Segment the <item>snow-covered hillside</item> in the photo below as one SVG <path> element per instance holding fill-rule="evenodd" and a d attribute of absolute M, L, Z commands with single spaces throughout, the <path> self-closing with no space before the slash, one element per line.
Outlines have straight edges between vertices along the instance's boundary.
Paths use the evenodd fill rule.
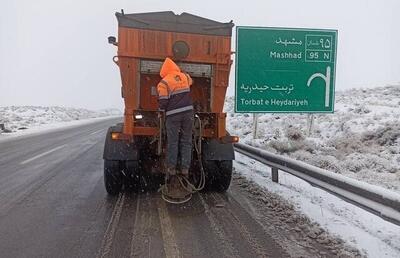
<path fill-rule="evenodd" d="M 79 108 L 53 107 L 31 106 L 11 106 L 7 107 L 0 107 L 0 124 L 5 124 L 5 128 L 14 132 L 35 127 L 62 122 L 66 122 L 93 118 L 122 115 L 121 111 L 117 109 L 107 109 L 95 111 Z"/>
<path fill-rule="evenodd" d="M 228 98 L 225 107 L 228 117 L 228 129 L 231 134 L 239 135 L 242 142 L 277 153 L 287 155 L 294 158 L 328 170 L 400 192 L 400 85 L 393 85 L 384 87 L 365 89 L 354 89 L 336 93 L 335 114 L 315 114 L 312 134 L 308 135 L 307 120 L 308 114 L 258 114 L 258 139 L 253 140 L 252 126 L 253 114 L 234 114 L 234 98 Z"/>

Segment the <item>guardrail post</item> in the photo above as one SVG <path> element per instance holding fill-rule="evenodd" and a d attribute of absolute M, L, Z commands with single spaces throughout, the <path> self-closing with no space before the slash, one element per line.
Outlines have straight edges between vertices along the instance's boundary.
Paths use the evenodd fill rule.
<path fill-rule="evenodd" d="M 272 172 L 272 181 L 278 183 L 278 168 L 273 167 L 271 168 Z"/>

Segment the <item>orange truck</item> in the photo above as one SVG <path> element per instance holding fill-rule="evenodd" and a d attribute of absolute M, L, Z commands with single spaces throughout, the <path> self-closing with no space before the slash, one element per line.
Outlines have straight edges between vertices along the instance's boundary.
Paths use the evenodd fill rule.
<path fill-rule="evenodd" d="M 166 57 L 172 58 L 180 68 L 191 76 L 194 82 L 191 91 L 195 113 L 193 139 L 193 157 L 190 172 L 190 178 L 194 184 L 199 182 L 203 173 L 205 184 L 205 189 L 213 191 L 226 191 L 230 185 L 234 155 L 233 143 L 238 141 L 238 137 L 230 136 L 226 129 L 226 115 L 223 110 L 231 65 L 231 38 L 233 22 L 222 23 L 187 13 L 177 15 L 170 11 L 160 12 L 125 14 L 122 9 L 121 13 L 116 13 L 118 24 L 118 40 L 114 37 L 108 37 L 108 42 L 119 48 L 113 60 L 120 70 L 122 84 L 121 91 L 125 106 L 123 123 L 111 126 L 107 132 L 103 156 L 104 160 L 104 181 L 107 192 L 111 195 L 119 194 L 123 186 L 137 190 L 145 185 L 158 187 L 165 174 L 164 165 L 166 142 L 163 119 L 158 110 L 158 99 L 156 87 L 161 79 L 159 74 L 161 66 Z"/>

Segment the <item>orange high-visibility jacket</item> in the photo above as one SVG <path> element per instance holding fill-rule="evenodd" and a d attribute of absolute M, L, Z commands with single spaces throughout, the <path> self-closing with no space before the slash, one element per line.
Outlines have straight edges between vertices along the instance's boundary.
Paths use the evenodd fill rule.
<path fill-rule="evenodd" d="M 193 83 L 192 79 L 189 74 L 181 72 L 180 68 L 169 58 L 166 58 L 162 66 L 160 72 L 160 76 L 163 78 L 157 86 L 158 98 L 160 111 L 161 110 L 165 111 L 167 116 L 191 110 L 193 109 L 192 99 L 190 93 L 190 87 Z"/>

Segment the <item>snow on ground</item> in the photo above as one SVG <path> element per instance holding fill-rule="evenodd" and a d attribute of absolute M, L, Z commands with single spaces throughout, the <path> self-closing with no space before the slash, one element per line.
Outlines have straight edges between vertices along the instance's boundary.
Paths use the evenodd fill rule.
<path fill-rule="evenodd" d="M 0 129 L 0 140 L 22 135 L 34 133 L 44 130 L 71 126 L 75 126 L 115 116 L 121 116 L 122 114 L 120 110 L 116 109 L 107 109 L 95 111 L 79 108 L 53 107 L 29 106 L 11 106 L 9 107 L 0 107 L 0 124 L 4 124 L 6 131 L 10 131 L 10 133 L 6 133 Z"/>
<path fill-rule="evenodd" d="M 292 203 L 298 211 L 304 214 L 330 233 L 339 237 L 368 256 L 380 258 L 387 257 L 400 257 L 400 227 L 386 221 L 372 214 L 318 188 L 313 187 L 308 183 L 296 177 L 281 171 L 279 174 L 279 183 L 272 183 L 270 168 L 258 162 L 236 152 L 236 160 L 234 164 L 235 171 L 269 191 L 277 194 Z"/>
<path fill-rule="evenodd" d="M 294 158 L 322 168 L 389 189 L 400 192 L 400 84 L 382 87 L 366 89 L 353 89 L 336 93 L 335 114 L 315 114 L 314 123 L 312 133 L 308 135 L 308 114 L 258 114 L 258 139 L 253 139 L 252 126 L 253 118 L 252 114 L 234 113 L 234 98 L 228 98 L 225 105 L 225 110 L 228 114 L 228 130 L 231 134 L 240 136 L 241 142 Z"/>

